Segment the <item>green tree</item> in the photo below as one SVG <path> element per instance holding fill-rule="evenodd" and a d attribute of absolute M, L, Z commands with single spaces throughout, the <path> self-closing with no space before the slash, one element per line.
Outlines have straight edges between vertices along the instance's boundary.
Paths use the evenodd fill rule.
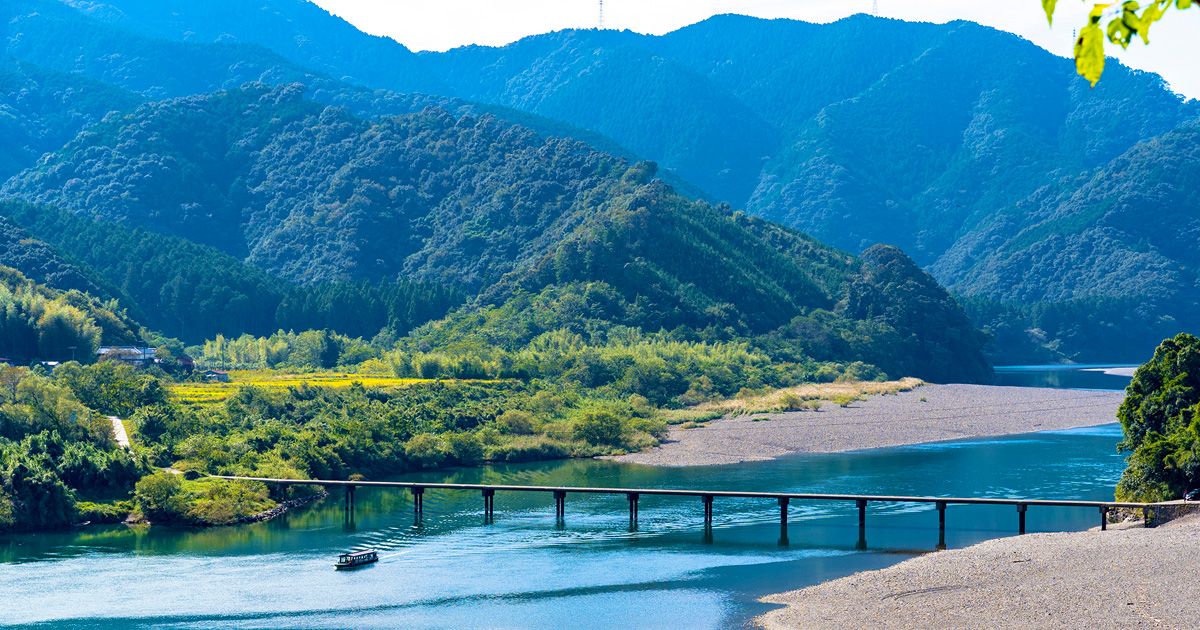
<path fill-rule="evenodd" d="M 443 437 L 429 433 L 422 433 L 414 436 L 405 444 L 404 452 L 409 461 L 418 467 L 433 468 L 442 464 L 447 456 L 448 447 Z"/>
<path fill-rule="evenodd" d="M 1200 487 L 1200 339 L 1190 334 L 1181 334 L 1163 342 L 1156 350 L 1153 358 L 1137 370 L 1118 413 L 1125 435 L 1119 449 L 1130 453 L 1127 467 L 1117 488 L 1117 497 L 1123 500 L 1159 501 L 1178 498 L 1189 489 Z"/>
<path fill-rule="evenodd" d="M 576 422 L 574 431 L 577 438 L 585 441 L 592 445 L 605 446 L 616 446 L 622 443 L 622 418 L 612 411 L 605 409 L 585 411 Z"/>
<path fill-rule="evenodd" d="M 167 403 L 168 393 L 157 378 L 125 364 L 107 361 L 87 366 L 72 362 L 59 366 L 54 373 L 55 381 L 68 387 L 80 401 L 89 407 L 103 413 L 129 418 L 139 407 Z"/>
<path fill-rule="evenodd" d="M 142 478 L 135 486 L 134 495 L 135 501 L 144 516 L 153 521 L 177 522 L 185 519 L 188 501 L 181 476 L 165 471 L 161 471 Z"/>

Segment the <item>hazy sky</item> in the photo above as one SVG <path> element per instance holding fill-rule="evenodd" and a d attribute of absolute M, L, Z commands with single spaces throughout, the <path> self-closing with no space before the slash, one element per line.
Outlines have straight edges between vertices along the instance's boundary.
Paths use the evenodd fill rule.
<path fill-rule="evenodd" d="M 372 34 L 391 36 L 413 50 L 442 50 L 468 44 L 502 45 L 532 34 L 568 28 L 597 27 L 599 0 L 314 0 L 318 4 Z M 604 5 L 604 27 L 659 35 L 717 14 L 734 13 L 764 17 L 784 17 L 824 23 L 871 9 L 871 0 L 605 0 Z M 1047 25 L 1038 0 L 878 0 L 879 15 L 910 20 L 942 22 L 957 19 L 967 19 L 1019 34 L 1058 55 L 1071 56 L 1075 29 L 1083 22 L 1092 2 L 1061 0 L 1054 28 Z M 1193 98 L 1200 98 L 1200 9 L 1181 12 L 1154 26 L 1151 46 L 1132 45 L 1128 51 L 1116 51 L 1116 56 L 1130 66 L 1160 73 L 1177 91 Z"/>

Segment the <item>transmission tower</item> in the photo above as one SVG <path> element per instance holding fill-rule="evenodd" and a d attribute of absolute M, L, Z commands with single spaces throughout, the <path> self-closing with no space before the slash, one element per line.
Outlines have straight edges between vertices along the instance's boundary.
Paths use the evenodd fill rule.
<path fill-rule="evenodd" d="M 599 0 L 599 13 L 598 28 L 602 30 L 604 27 L 604 0 Z"/>
<path fill-rule="evenodd" d="M 878 0 L 873 0 L 872 5 L 872 14 L 876 16 L 878 16 L 879 13 L 878 8 Z"/>

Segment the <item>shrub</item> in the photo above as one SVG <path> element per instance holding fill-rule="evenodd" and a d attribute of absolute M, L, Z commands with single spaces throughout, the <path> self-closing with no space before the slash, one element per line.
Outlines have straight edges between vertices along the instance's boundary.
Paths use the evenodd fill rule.
<path fill-rule="evenodd" d="M 857 401 L 860 400 L 859 396 L 852 394 L 839 394 L 832 397 L 832 402 L 844 408 Z"/>
<path fill-rule="evenodd" d="M 77 502 L 76 506 L 81 520 L 97 524 L 111 524 L 123 522 L 134 509 L 134 502 L 126 499 L 110 503 Z"/>
<path fill-rule="evenodd" d="M 469 433 L 452 433 L 447 436 L 448 448 L 450 454 L 456 462 L 466 465 L 476 464 L 482 461 L 484 457 L 483 445 L 476 435 Z"/>
<path fill-rule="evenodd" d="M 200 481 L 190 483 L 193 497 L 186 510 L 188 520 L 197 523 L 213 525 L 231 524 L 241 519 L 265 512 L 277 505 L 269 499 L 267 489 L 263 484 L 215 479 L 205 479 Z"/>
<path fill-rule="evenodd" d="M 443 437 L 428 433 L 422 433 L 414 436 L 406 442 L 404 449 L 406 458 L 414 465 L 424 468 L 434 468 L 441 465 L 445 460 L 448 454 L 448 447 Z"/>
<path fill-rule="evenodd" d="M 571 454 L 570 448 L 561 442 L 542 436 L 522 436 L 492 447 L 487 454 L 487 460 L 502 462 L 525 462 L 568 458 Z"/>
<path fill-rule="evenodd" d="M 535 433 L 533 421 L 531 414 L 518 410 L 509 410 L 500 415 L 496 420 L 496 428 L 503 433 L 515 435 L 529 435 Z"/>
<path fill-rule="evenodd" d="M 587 410 L 575 421 L 574 428 L 575 437 L 593 445 L 620 446 L 622 442 L 622 418 L 610 410 Z"/>
<path fill-rule="evenodd" d="M 185 519 L 188 499 L 183 488 L 183 480 L 177 475 L 163 471 L 143 477 L 135 486 L 134 498 L 138 508 L 145 517 L 151 520 L 158 520 L 166 522 L 178 522 Z"/>
<path fill-rule="evenodd" d="M 780 398 L 780 409 L 783 411 L 798 411 L 805 408 L 805 402 L 802 397 L 794 393 L 784 393 Z"/>

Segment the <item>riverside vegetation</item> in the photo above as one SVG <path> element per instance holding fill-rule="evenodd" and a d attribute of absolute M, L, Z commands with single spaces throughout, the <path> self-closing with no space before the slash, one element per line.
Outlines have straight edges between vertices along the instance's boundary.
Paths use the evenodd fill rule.
<path fill-rule="evenodd" d="M 1128 394 L 1118 413 L 1126 436 L 1119 447 L 1130 454 L 1127 467 L 1117 488 L 1117 499 L 1143 501 L 1177 500 L 1190 490 L 1200 488 L 1200 339 L 1190 334 L 1181 334 L 1163 342 L 1156 350 L 1152 359 L 1136 371 L 1128 390 Z"/>
<path fill-rule="evenodd" d="M 668 422 L 682 422 L 681 412 L 658 407 L 634 391 L 639 385 L 620 381 L 593 390 L 569 380 L 457 380 L 401 379 L 357 374 L 241 372 L 245 384 L 172 383 L 164 373 L 150 374 L 111 361 L 87 366 L 69 362 L 46 374 L 40 369 L 0 367 L 0 379 L 8 395 L 0 415 L 0 528 L 49 529 L 81 522 L 151 521 L 156 523 L 205 525 L 237 522 L 312 492 L 306 488 L 270 489 L 260 484 L 189 477 L 188 471 L 295 478 L 376 477 L 407 470 L 500 461 L 512 462 L 621 453 L 653 446 L 663 436 Z M 804 402 L 890 390 L 887 384 L 865 383 L 861 386 L 840 384 L 830 392 L 809 391 Z M 116 446 L 105 414 L 123 414 L 134 446 L 129 451 Z M 784 371 L 737 378 L 722 386 L 756 385 L 783 377 Z M 774 410 L 809 408 L 796 393 L 784 393 Z M 823 363 L 821 379 L 838 374 L 839 366 Z M 414 372 L 429 363 L 423 357 L 400 369 Z M 740 394 L 761 405 L 763 395 L 745 388 Z M 690 388 L 672 402 L 703 395 Z M 705 383 L 718 374 L 692 374 L 694 380 Z M 196 396 L 206 389 L 217 389 L 224 397 Z M 653 361 L 657 358 L 644 350 L 634 361 Z M 893 387 L 912 387 L 908 380 Z"/>
<path fill-rule="evenodd" d="M 496 51 L 477 49 L 420 58 L 382 39 L 364 37 L 308 3 L 266 0 L 264 10 L 190 13 L 199 3 L 110 0 L 102 11 L 53 0 L 15 0 L 2 6 L 0 157 L 0 351 L 9 362 L 7 400 L 0 408 L 0 522 L 5 528 L 42 529 L 125 517 L 183 524 L 234 522 L 302 492 L 184 477 L 161 470 L 372 478 L 416 468 L 626 452 L 655 444 L 669 421 L 694 421 L 722 411 L 702 405 L 739 397 L 748 408 L 813 406 L 801 393 L 768 393 L 809 383 L 915 378 L 983 382 L 992 375 L 979 322 L 995 335 L 1060 359 L 1096 347 L 1094 331 L 1137 330 L 1129 344 L 1191 323 L 1194 243 L 1129 215 L 1147 204 L 1144 187 L 1187 208 L 1194 195 L 1194 109 L 1145 76 L 1110 67 L 1094 99 L 1073 88 L 1060 63 L 993 32 L 969 26 L 909 25 L 859 17 L 830 26 L 836 39 L 887 50 L 851 72 L 811 60 L 830 56 L 806 26 L 722 17 L 658 40 L 617 33 L 565 33 L 518 43 L 510 66 L 484 60 Z M 1014 288 L 1010 267 L 1031 245 L 1053 272 L 1028 276 L 1045 295 L 964 290 L 968 277 Z M 942 266 L 945 252 L 985 241 L 1014 243 L 1005 261 L 962 255 L 998 271 L 982 275 Z M 593 56 L 631 78 L 629 105 L 596 108 L 610 74 L 555 66 Z M 146 372 L 92 361 L 96 347 L 113 344 L 154 346 L 161 362 Z M 1113 327 L 1108 313 L 1080 324 L 1079 304 L 1110 304 L 1126 316 L 1131 303 L 1146 305 L 1151 327 Z M 255 370 L 244 385 L 204 387 L 188 379 L 187 356 L 202 366 Z M 1072 183 L 1100 173 L 1151 183 L 1109 204 L 1092 204 L 1107 188 Z M 523 110 L 501 86 L 532 65 L 527 84 L 560 108 Z M 903 211 L 918 205 L 979 219 L 961 243 L 940 231 L 960 223 Z M 1112 246 L 1067 269 L 1055 263 L 1077 237 Z M 923 85 L 962 87 L 935 110 L 910 97 Z M 104 414 L 124 417 L 135 443 L 131 452 L 114 445 Z M 1164 306 L 1145 300 L 1143 286 L 1117 272 L 1149 269 Z M 1038 226 L 1022 225 L 1003 211 L 1026 202 L 1040 208 Z M 918 262 L 972 298 L 969 314 Z M 814 89 L 775 77 L 822 67 Z M 861 120 L 888 120 L 897 131 L 881 153 L 876 127 Z M 712 50 L 738 58 L 736 73 L 715 71 Z M 1032 75 L 1054 98 L 1025 103 Z M 1052 181 L 1033 176 L 977 178 L 989 172 L 1051 173 Z M 1093 288 L 1067 296 L 1060 283 L 1080 278 Z M 356 374 L 289 382 L 284 373 Z M 754 67 L 760 50 L 773 50 L 775 70 Z M 713 141 L 690 158 L 679 152 L 696 138 Z M 858 252 L 849 254 L 798 231 L 797 226 Z M 329 45 L 295 47 L 340 32 Z M 211 24 L 221 14 L 239 15 L 237 23 Z M 603 52 L 555 57 L 549 50 Z M 1053 162 L 1022 166 L 1032 153 Z M 1009 330 L 988 323 L 1018 319 Z"/>

